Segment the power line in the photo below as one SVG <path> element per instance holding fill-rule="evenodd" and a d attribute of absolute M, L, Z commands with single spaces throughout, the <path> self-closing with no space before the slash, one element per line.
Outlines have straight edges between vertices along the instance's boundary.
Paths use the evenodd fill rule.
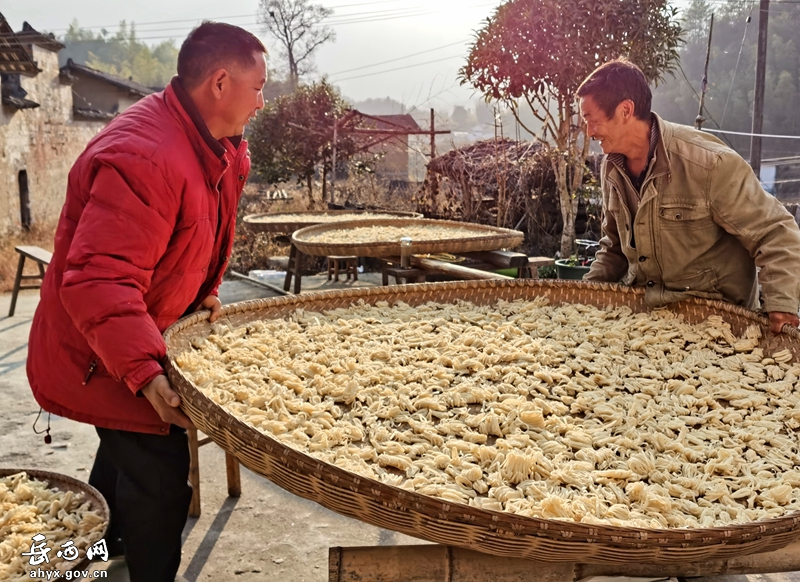
<path fill-rule="evenodd" d="M 744 136 L 755 137 L 770 138 L 793 139 L 800 139 L 800 136 L 779 135 L 775 134 L 766 134 L 745 132 L 741 132 L 725 130 L 717 129 L 719 130 L 707 129 L 702 130 L 712 133 L 726 134 Z"/>
<path fill-rule="evenodd" d="M 196 22 L 203 19 L 199 18 L 194 18 L 190 19 L 167 20 L 159 21 L 153 21 L 141 23 L 136 23 L 136 26 L 143 26 L 187 22 Z M 334 9 L 347 7 L 362 6 L 380 4 L 396 3 L 403 0 L 379 0 L 377 1 L 340 5 L 330 7 Z M 213 20 L 241 18 L 250 18 L 257 15 L 252 13 L 238 15 L 209 17 L 208 19 Z M 82 29 L 87 30 L 100 29 L 118 26 L 119 22 L 108 25 L 98 25 L 79 27 Z M 70 28 L 63 28 L 59 29 L 53 29 L 48 32 L 66 31 Z"/>
<path fill-rule="evenodd" d="M 334 76 L 345 73 L 364 69 L 401 60 L 415 56 L 439 50 L 468 42 L 470 39 L 465 39 L 457 42 L 414 53 L 393 59 L 379 62 L 354 68 L 336 72 L 329 75 Z"/>
<path fill-rule="evenodd" d="M 750 13 L 746 20 L 740 50 L 738 54 L 736 64 L 731 81 L 731 83 L 722 114 L 720 127 L 724 121 L 725 115 L 732 92 L 736 75 L 738 70 L 743 49 L 745 43 L 748 26 L 751 20 L 751 16 L 753 8 L 751 6 Z"/>
<path fill-rule="evenodd" d="M 700 97 L 697 92 L 692 85 L 687 76 L 680 63 L 678 63 L 678 67 L 682 74 L 683 78 L 688 86 L 697 98 L 700 102 Z M 710 113 L 706 107 L 703 107 L 710 120 L 720 129 L 720 126 L 713 117 Z M 732 144 L 723 136 L 723 138 L 730 147 L 733 148 Z"/>
<path fill-rule="evenodd" d="M 368 18 L 346 21 L 340 21 L 329 24 L 335 27 L 352 24 L 378 22 L 423 16 L 431 13 L 427 11 L 422 11 L 379 18 Z M 135 40 L 139 41 L 144 40 L 174 40 L 177 35 L 171 35 L 143 36 L 136 36 Z M 236 25 L 252 32 L 251 28 L 262 26 L 264 23 L 256 22 L 250 23 L 241 23 Z M 177 32 L 188 32 L 190 26 L 185 28 L 173 29 Z M 113 40 L 113 36 L 108 38 L 90 39 L 93 40 Z M 259 30 L 255 33 L 263 34 L 263 30 Z M 0 37 L 5 36 L 0 32 Z"/>
<path fill-rule="evenodd" d="M 340 83 L 348 80 L 371 76 L 383 74 L 415 67 L 449 60 L 456 58 L 464 58 L 464 55 L 454 55 L 447 57 L 415 64 L 371 73 L 349 77 L 343 79 L 333 80 L 333 82 Z"/>

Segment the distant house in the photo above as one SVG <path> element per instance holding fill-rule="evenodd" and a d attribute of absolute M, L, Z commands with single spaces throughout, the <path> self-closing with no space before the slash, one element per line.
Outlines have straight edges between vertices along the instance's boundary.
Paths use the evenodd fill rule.
<path fill-rule="evenodd" d="M 58 52 L 65 47 L 52 36 L 40 33 L 25 22 L 20 32 L 14 32 L 4 17 L 0 16 L 0 154 L 0 236 L 31 226 L 34 222 L 47 224 L 56 222 L 63 204 L 69 169 L 90 139 L 100 131 L 111 118 L 150 91 L 131 82 L 98 72 L 92 77 L 91 69 L 74 65 L 66 71 L 59 69 Z"/>
<path fill-rule="evenodd" d="M 762 186 L 782 202 L 795 204 L 800 203 L 800 157 L 796 156 L 785 157 L 762 160 L 760 175 Z"/>
<path fill-rule="evenodd" d="M 390 132 L 376 144 L 371 147 L 369 151 L 375 153 L 382 152 L 384 156 L 376 168 L 376 175 L 389 180 L 406 182 L 415 180 L 409 165 L 410 158 L 409 135 L 401 132 L 419 132 L 423 131 L 411 115 L 407 114 L 393 115 L 382 115 L 368 116 L 362 114 L 364 118 L 364 127 Z"/>
<path fill-rule="evenodd" d="M 92 119 L 104 118 L 109 119 L 122 112 L 140 99 L 154 91 L 129 79 L 123 79 L 87 66 L 74 63 L 72 59 L 68 59 L 67 64 L 60 70 L 62 81 L 71 84 L 74 98 L 74 111 L 77 116 Z"/>

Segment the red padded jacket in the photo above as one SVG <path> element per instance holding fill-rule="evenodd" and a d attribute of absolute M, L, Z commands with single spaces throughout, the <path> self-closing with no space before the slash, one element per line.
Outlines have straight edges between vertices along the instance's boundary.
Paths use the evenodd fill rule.
<path fill-rule="evenodd" d="M 91 141 L 70 171 L 65 203 L 58 224 L 52 261 L 47 270 L 30 334 L 27 373 L 35 399 L 48 412 L 100 427 L 166 435 L 169 429 L 146 399 L 135 394 L 162 371 L 165 345 L 161 332 L 184 314 L 193 310 L 209 295 L 216 294 L 232 248 L 237 206 L 250 166 L 246 142 L 237 138 L 214 140 L 177 78 L 163 92 L 148 96 L 121 114 Z"/>

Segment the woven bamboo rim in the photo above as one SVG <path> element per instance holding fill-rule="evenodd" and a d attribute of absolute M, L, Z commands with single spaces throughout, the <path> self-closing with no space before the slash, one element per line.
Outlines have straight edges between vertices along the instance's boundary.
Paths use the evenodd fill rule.
<path fill-rule="evenodd" d="M 292 236 L 292 242 L 300 251 L 308 255 L 325 256 L 339 255 L 373 257 L 399 256 L 400 241 L 377 241 L 369 243 L 325 243 L 308 241 L 307 237 L 333 230 L 344 230 L 367 226 L 391 226 L 395 227 L 414 226 L 437 226 L 472 230 L 482 236 L 474 238 L 453 238 L 422 241 L 412 241 L 413 254 L 458 253 L 493 250 L 516 247 L 523 242 L 524 234 L 518 231 L 479 224 L 427 219 L 379 219 L 367 221 L 347 221 L 317 225 L 296 231 Z"/>
<path fill-rule="evenodd" d="M 107 532 L 110 518 L 110 509 L 105 499 L 99 491 L 89 484 L 63 474 L 43 470 L 20 468 L 0 468 L 0 479 L 22 472 L 27 473 L 30 478 L 47 482 L 49 487 L 65 492 L 70 491 L 84 494 L 86 500 L 90 502 L 92 511 L 98 512 L 104 519 L 104 525 L 100 539 L 105 537 Z M 70 569 L 70 571 L 82 571 L 91 562 L 85 556 L 85 547 L 84 552 L 84 558 Z"/>
<path fill-rule="evenodd" d="M 252 232 L 266 232 L 290 234 L 302 228 L 319 224 L 327 224 L 314 219 L 318 216 L 325 215 L 329 216 L 363 214 L 365 220 L 369 220 L 371 216 L 376 214 L 396 216 L 406 218 L 422 218 L 423 214 L 414 212 L 371 210 L 336 210 L 332 211 L 318 211 L 252 214 L 245 216 L 242 220 Z M 303 215 L 304 219 L 299 220 L 279 222 L 275 221 L 265 222 L 259 222 L 258 218 L 266 216 L 274 217 Z"/>
<path fill-rule="evenodd" d="M 655 563 L 690 562 L 733 557 L 776 550 L 800 538 L 800 512 L 747 524 L 697 529 L 648 529 L 585 524 L 566 521 L 541 519 L 481 509 L 418 494 L 356 475 L 293 449 L 234 418 L 196 389 L 174 364 L 174 357 L 191 348 L 190 340 L 210 334 L 207 311 L 187 316 L 166 330 L 169 378 L 183 399 L 182 407 L 198 428 L 249 468 L 289 491 L 349 517 L 437 543 L 463 547 L 500 556 L 517 557 L 552 562 L 626 563 L 637 559 Z M 647 311 L 643 289 L 600 283 L 534 280 L 484 280 L 339 290 L 242 302 L 223 307 L 223 320 L 234 327 L 259 318 L 280 318 L 300 308 L 307 311 L 347 307 L 362 299 L 365 303 L 402 301 L 410 305 L 467 300 L 480 305 L 546 296 L 552 304 L 581 303 L 600 307 L 627 306 L 635 312 Z M 670 306 L 672 310 L 695 324 L 712 315 L 722 315 L 738 336 L 753 322 L 762 327 L 761 347 L 770 352 L 789 349 L 796 360 L 800 352 L 800 334 L 793 328 L 780 335 L 770 334 L 767 317 L 724 302 L 693 299 Z"/>

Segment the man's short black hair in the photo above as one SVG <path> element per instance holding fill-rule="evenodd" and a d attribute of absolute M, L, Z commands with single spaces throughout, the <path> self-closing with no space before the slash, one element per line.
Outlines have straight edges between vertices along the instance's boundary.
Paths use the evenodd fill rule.
<path fill-rule="evenodd" d="M 597 68 L 585 79 L 577 90 L 578 98 L 591 97 L 597 105 L 606 115 L 609 119 L 613 117 L 618 105 L 626 99 L 630 99 L 634 104 L 634 117 L 647 122 L 651 117 L 652 94 L 646 79 L 640 68 L 626 59 L 621 58 L 606 63 Z"/>
<path fill-rule="evenodd" d="M 259 53 L 268 53 L 263 43 L 253 34 L 237 26 L 218 22 L 203 21 L 199 26 L 192 30 L 183 43 L 178 54 L 177 65 L 178 76 L 185 88 L 190 90 L 198 86 L 215 70 L 233 65 L 245 69 L 255 66 L 254 54 Z"/>

